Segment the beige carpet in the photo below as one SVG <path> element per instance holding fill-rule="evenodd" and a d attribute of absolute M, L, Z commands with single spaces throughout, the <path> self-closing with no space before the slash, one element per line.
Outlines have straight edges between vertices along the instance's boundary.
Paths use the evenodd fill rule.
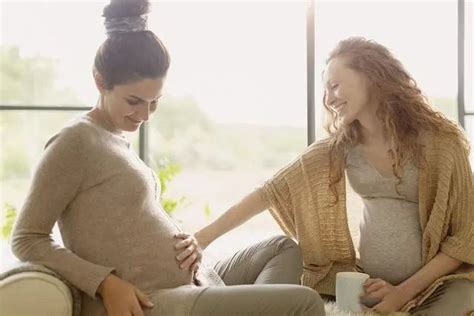
<path fill-rule="evenodd" d="M 342 311 L 338 310 L 338 309 L 334 302 L 326 302 L 325 305 L 326 316 L 370 316 L 379 315 L 379 314 L 372 312 L 354 313 Z M 396 313 L 384 314 L 387 315 L 400 316 L 405 315 L 409 315 L 408 313 L 394 312 Z"/>

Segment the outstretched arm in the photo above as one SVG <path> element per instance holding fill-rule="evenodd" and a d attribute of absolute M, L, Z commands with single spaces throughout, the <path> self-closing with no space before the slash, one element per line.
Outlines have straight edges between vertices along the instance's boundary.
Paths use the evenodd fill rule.
<path fill-rule="evenodd" d="M 248 221 L 248 220 L 269 207 L 263 197 L 260 189 L 256 189 L 256 190 L 247 195 L 237 203 L 232 206 L 223 214 L 213 222 L 196 233 L 195 235 L 201 246 L 204 249 L 215 240 L 226 233 Z"/>
<path fill-rule="evenodd" d="M 212 223 L 198 231 L 195 235 L 201 246 L 204 249 L 215 240 L 224 234 L 237 227 L 268 208 L 266 201 L 262 197 L 261 189 L 256 189 L 256 190 L 247 195 L 237 203 L 229 208 L 229 209 Z"/>
<path fill-rule="evenodd" d="M 261 189 L 257 189 L 247 195 L 240 201 L 231 207 L 223 214 L 213 222 L 200 230 L 193 236 L 182 234 L 175 236 L 179 240 L 175 246 L 177 250 L 182 249 L 176 258 L 179 266 L 183 269 L 189 269 L 196 272 L 200 264 L 202 249 L 204 249 L 215 240 L 229 231 L 239 226 L 251 218 L 269 207 L 264 199 L 263 200 Z"/>

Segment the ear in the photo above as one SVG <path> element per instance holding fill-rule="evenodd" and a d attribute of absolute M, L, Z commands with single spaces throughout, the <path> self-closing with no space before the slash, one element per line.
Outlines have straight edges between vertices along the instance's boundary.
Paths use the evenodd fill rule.
<path fill-rule="evenodd" d="M 93 72 L 93 74 L 96 86 L 100 93 L 102 94 L 106 91 L 105 82 L 102 76 L 98 71 L 94 69 Z"/>

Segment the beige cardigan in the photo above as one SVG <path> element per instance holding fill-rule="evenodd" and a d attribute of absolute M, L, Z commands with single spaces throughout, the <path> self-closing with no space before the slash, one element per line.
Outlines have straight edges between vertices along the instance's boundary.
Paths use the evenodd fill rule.
<path fill-rule="evenodd" d="M 356 256 L 347 221 L 346 206 L 345 177 L 336 185 L 339 201 L 335 206 L 329 206 L 334 197 L 329 188 L 329 140 L 325 139 L 310 146 L 296 159 L 278 172 L 261 187 L 262 196 L 269 203 L 271 213 L 284 231 L 292 237 L 298 240 L 303 252 L 304 263 L 303 284 L 315 289 L 320 293 L 334 295 L 336 273 L 342 271 L 356 271 Z M 446 279 L 462 278 L 474 280 L 474 195 L 472 171 L 468 159 L 468 154 L 455 138 L 441 135 L 433 136 L 423 151 L 426 161 L 419 170 L 419 213 L 422 230 L 422 259 L 424 266 L 440 251 L 465 263 L 455 273 L 439 279 L 403 307 L 403 312 L 422 302 Z"/>

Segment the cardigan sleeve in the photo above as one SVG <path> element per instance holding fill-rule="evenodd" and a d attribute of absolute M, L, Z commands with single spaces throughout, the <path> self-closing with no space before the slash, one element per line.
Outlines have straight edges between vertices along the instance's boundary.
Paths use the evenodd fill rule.
<path fill-rule="evenodd" d="M 67 209 L 69 203 L 73 200 L 80 190 L 84 173 L 87 168 L 83 142 L 80 134 L 66 129 L 49 140 L 44 153 L 35 171 L 29 191 L 15 224 L 12 236 L 12 251 L 21 261 L 28 261 L 43 265 L 53 270 L 61 275 L 75 286 L 95 299 L 97 288 L 105 277 L 115 268 L 102 266 L 83 259 L 71 251 L 56 244 L 52 237 L 52 229 L 55 223 Z"/>
<path fill-rule="evenodd" d="M 281 228 L 286 234 L 294 238 L 296 237 L 296 225 L 294 217 L 294 209 L 293 209 L 289 179 L 291 179 L 299 173 L 299 159 L 296 160 L 279 170 L 273 177 L 266 181 L 260 189 L 263 199 L 268 203 L 270 212 Z"/>
<path fill-rule="evenodd" d="M 470 264 L 474 264 L 474 197 L 473 176 L 469 161 L 467 151 L 458 149 L 452 151 L 452 168 L 449 192 L 448 208 L 452 210 L 448 230 L 448 235 L 441 243 L 440 250 L 444 253 L 459 260 Z"/>

